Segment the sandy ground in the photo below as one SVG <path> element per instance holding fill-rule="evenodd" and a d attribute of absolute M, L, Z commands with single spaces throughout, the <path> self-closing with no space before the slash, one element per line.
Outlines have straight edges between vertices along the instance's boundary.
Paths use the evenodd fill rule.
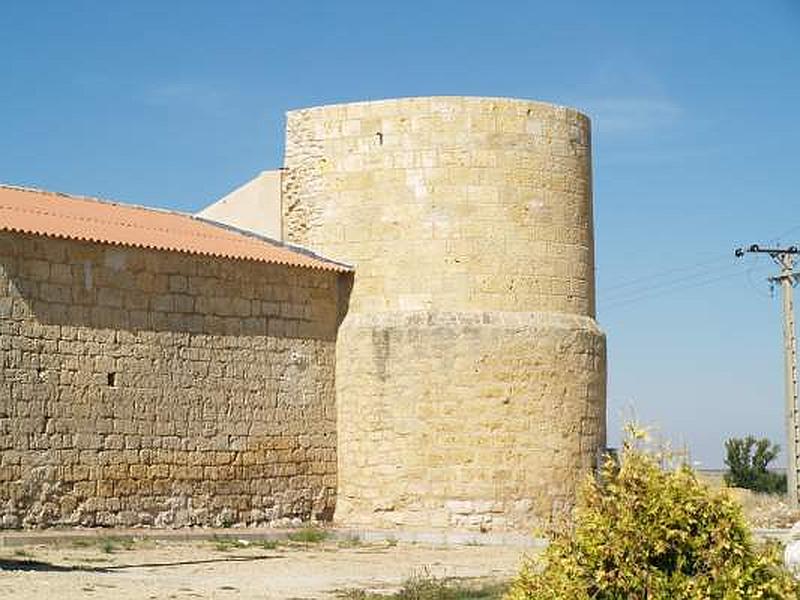
<path fill-rule="evenodd" d="M 516 547 L 480 546 L 436 546 L 403 543 L 389 544 L 384 542 L 372 544 L 324 542 L 315 544 L 283 544 L 271 550 L 252 543 L 246 546 L 225 547 L 212 541 L 184 543 L 138 540 L 133 542 L 107 541 L 74 542 L 0 549 L 0 598 L 68 600 L 90 598 L 119 600 L 128 599 L 300 599 L 335 598 L 337 591 L 354 588 L 388 592 L 395 589 L 408 577 L 425 569 L 435 577 L 511 579 L 526 549 Z"/>

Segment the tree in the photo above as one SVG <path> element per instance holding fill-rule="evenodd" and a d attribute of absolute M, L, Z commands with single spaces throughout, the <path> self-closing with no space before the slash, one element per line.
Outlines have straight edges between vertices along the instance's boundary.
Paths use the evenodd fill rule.
<path fill-rule="evenodd" d="M 726 454 L 725 463 L 729 470 L 725 475 L 725 481 L 728 486 L 744 488 L 758 492 L 771 493 L 785 493 L 787 485 L 785 475 L 769 471 L 768 466 L 778 455 L 780 447 L 776 444 L 772 444 L 767 438 L 757 439 L 752 435 L 745 438 L 732 438 L 725 441 Z"/>

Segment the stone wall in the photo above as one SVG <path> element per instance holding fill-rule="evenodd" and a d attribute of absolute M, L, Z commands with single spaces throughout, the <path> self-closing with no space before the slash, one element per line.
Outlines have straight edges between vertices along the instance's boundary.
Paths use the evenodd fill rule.
<path fill-rule="evenodd" d="M 350 524 L 489 529 L 528 528 L 567 508 L 582 474 L 590 470 L 605 442 L 605 339 L 594 320 L 594 257 L 589 120 L 575 110 L 536 102 L 493 98 L 434 97 L 378 101 L 302 109 L 288 113 L 283 203 L 285 239 L 356 266 L 349 311 L 338 333 L 336 374 L 339 450 L 337 520 Z"/>
<path fill-rule="evenodd" d="M 605 433 L 605 404 L 594 399 L 605 397 L 605 349 L 603 336 L 591 321 L 579 316 L 516 312 L 427 313 L 419 312 L 352 315 L 340 332 L 340 347 L 348 348 L 348 357 L 337 366 L 340 433 L 340 481 L 336 520 L 358 526 L 438 529 L 442 528 L 526 531 L 554 513 L 562 515 L 571 507 L 580 477 L 593 467 Z"/>
<path fill-rule="evenodd" d="M 590 124 L 588 118 L 572 109 L 530 101 L 483 98 L 442 97 L 401 99 L 318 107 L 288 112 L 283 202 L 284 239 L 314 249 L 329 258 L 358 266 L 350 310 L 357 312 L 404 310 L 480 310 L 561 312 L 594 316 L 594 251 L 591 192 Z"/>
<path fill-rule="evenodd" d="M 339 296 L 343 282 L 334 272 L 2 233 L 0 237 L 0 513 L 5 527 L 63 524 L 104 525 L 152 524 L 162 526 L 279 522 L 292 518 L 330 518 L 334 507 L 336 478 L 336 432 L 334 390 L 334 360 Z"/>

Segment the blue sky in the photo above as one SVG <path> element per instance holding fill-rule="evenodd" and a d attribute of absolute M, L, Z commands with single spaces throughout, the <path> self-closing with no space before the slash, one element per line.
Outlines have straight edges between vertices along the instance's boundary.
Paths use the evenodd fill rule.
<path fill-rule="evenodd" d="M 765 279 L 774 269 L 766 258 L 735 261 L 731 249 L 746 242 L 800 242 L 800 115 L 800 0 L 623 1 L 495 2 L 452 1 L 228 2 L 28 2 L 5 0 L 0 13 L 0 181 L 191 211 L 204 206 L 261 170 L 282 164 L 283 113 L 288 109 L 334 102 L 433 94 L 513 96 L 574 105 L 593 117 L 599 320 L 609 337 L 609 441 L 616 443 L 622 414 L 634 414 L 678 443 L 688 444 L 695 458 L 708 466 L 720 466 L 724 438 L 752 433 L 783 441 L 780 298 L 770 298 Z"/>

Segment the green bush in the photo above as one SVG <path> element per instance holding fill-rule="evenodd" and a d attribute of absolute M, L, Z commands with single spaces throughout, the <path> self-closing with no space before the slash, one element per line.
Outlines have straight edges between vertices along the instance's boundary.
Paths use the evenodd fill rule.
<path fill-rule="evenodd" d="M 328 537 L 328 532 L 313 526 L 306 526 L 289 533 L 287 537 L 290 541 L 298 543 L 311 544 L 319 543 L 325 541 Z"/>
<path fill-rule="evenodd" d="M 779 445 L 771 443 L 767 438 L 757 439 L 751 435 L 744 438 L 732 438 L 725 441 L 726 454 L 725 463 L 728 468 L 725 478 L 726 484 L 732 487 L 746 488 L 754 491 L 774 494 L 786 492 L 787 484 L 785 475 L 768 471 L 768 466 L 777 456 L 779 452 Z"/>
<path fill-rule="evenodd" d="M 776 546 L 757 547 L 752 540 L 740 507 L 724 490 L 713 491 L 698 481 L 687 466 L 664 468 L 664 456 L 644 451 L 633 441 L 627 441 L 617 461 L 607 459 L 598 479 L 588 479 L 579 494 L 572 526 L 557 533 L 539 559 L 531 559 L 523 567 L 507 596 L 507 600 L 725 599 L 763 598 L 768 599 L 800 598 L 800 588 L 783 565 Z"/>

